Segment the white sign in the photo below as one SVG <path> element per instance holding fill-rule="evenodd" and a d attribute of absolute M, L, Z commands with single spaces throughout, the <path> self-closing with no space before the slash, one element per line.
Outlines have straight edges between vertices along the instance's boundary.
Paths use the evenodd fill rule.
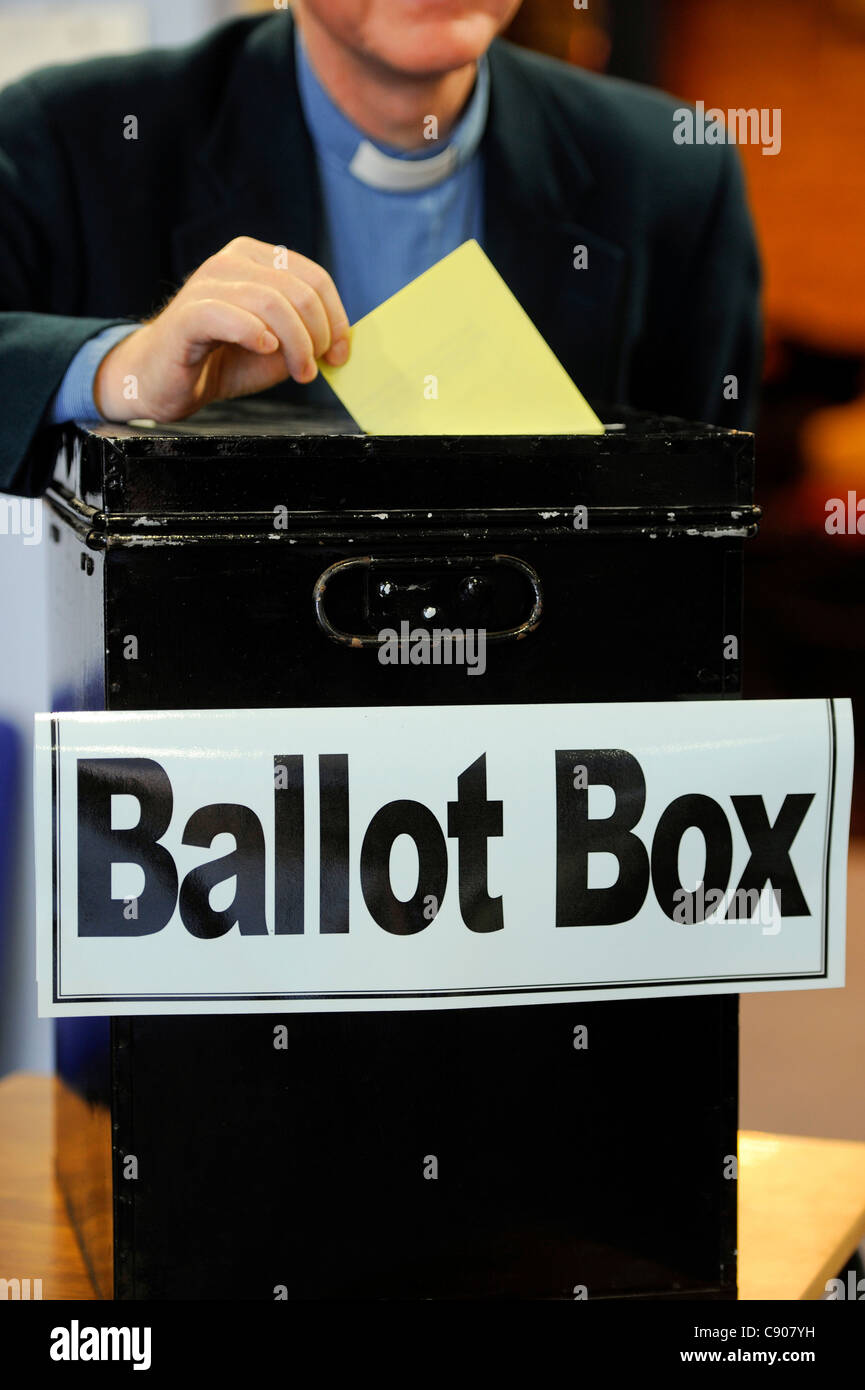
<path fill-rule="evenodd" d="M 852 782 L 852 719 L 849 701 L 797 700 L 56 714 L 37 716 L 36 789 L 39 1002 L 41 1015 L 428 1009 L 823 987 L 843 985 L 847 840 Z"/>

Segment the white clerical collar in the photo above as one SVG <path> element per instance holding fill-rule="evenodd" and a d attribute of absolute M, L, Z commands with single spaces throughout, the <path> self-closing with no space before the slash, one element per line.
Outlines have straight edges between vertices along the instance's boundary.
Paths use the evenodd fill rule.
<path fill-rule="evenodd" d="M 415 192 L 440 183 L 469 161 L 480 143 L 486 123 L 489 99 L 489 74 L 486 53 L 480 57 L 473 92 L 465 111 L 450 135 L 446 146 L 434 154 L 400 151 L 374 142 L 345 115 L 322 85 L 309 60 L 299 25 L 294 22 L 296 66 L 301 102 L 313 141 L 320 154 L 336 160 L 354 177 L 368 186 L 387 192 Z"/>
<path fill-rule="evenodd" d="M 387 191 L 412 191 L 430 187 L 439 183 L 455 171 L 461 161 L 458 148 L 451 144 L 437 154 L 413 160 L 396 157 L 387 154 L 367 139 L 362 138 L 348 166 L 350 172 L 361 181 L 375 188 Z"/>

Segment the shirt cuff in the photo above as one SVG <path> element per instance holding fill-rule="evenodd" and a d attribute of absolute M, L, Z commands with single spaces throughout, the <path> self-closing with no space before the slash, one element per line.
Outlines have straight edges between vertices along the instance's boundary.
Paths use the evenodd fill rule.
<path fill-rule="evenodd" d="M 141 327 L 140 322 L 110 326 L 85 341 L 72 359 L 58 388 L 48 405 L 42 421 L 46 424 L 57 424 L 76 419 L 106 421 L 105 417 L 98 411 L 93 398 L 93 388 L 98 367 L 105 356 L 118 342 Z"/>

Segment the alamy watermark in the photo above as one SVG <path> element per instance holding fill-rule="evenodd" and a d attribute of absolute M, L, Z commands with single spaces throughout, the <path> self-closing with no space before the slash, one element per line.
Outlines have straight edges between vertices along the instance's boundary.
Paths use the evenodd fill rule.
<path fill-rule="evenodd" d="M 151 1363 L 151 1341 L 152 1331 L 151 1327 L 107 1326 L 81 1326 L 78 1319 L 72 1319 L 68 1326 L 61 1325 L 52 1329 L 49 1355 L 53 1361 L 120 1361 L 131 1362 L 134 1371 L 150 1369 Z"/>
<path fill-rule="evenodd" d="M 854 490 L 849 490 L 846 499 L 838 498 L 829 498 L 825 504 L 826 517 L 824 527 L 827 534 L 865 535 L 865 497 L 859 498 Z"/>
<path fill-rule="evenodd" d="M 43 520 L 41 499 L 34 498 L 0 495 L 0 535 L 11 535 L 22 536 L 24 545 L 35 545 L 40 543 L 42 538 Z"/>
<path fill-rule="evenodd" d="M 825 1301 L 865 1301 L 865 1278 L 860 1278 L 853 1268 L 846 1270 L 846 1287 L 843 1279 L 839 1277 L 829 1279 L 825 1284 Z"/>
<path fill-rule="evenodd" d="M 684 925 L 692 925 L 705 921 L 711 924 L 755 921 L 762 926 L 762 935 L 777 935 L 781 928 L 781 891 L 776 889 L 762 891 L 756 888 L 731 890 L 707 889 L 701 880 L 693 893 L 681 887 L 673 893 L 674 908 L 671 920 Z"/>
<path fill-rule="evenodd" d="M 378 659 L 381 664 L 422 665 L 465 665 L 467 675 L 482 675 L 486 668 L 486 630 L 482 629 L 412 628 L 407 620 L 402 620 L 399 633 L 391 627 L 378 632 Z"/>
<path fill-rule="evenodd" d="M 42 1300 L 42 1278 L 15 1278 L 0 1278 L 0 1300 L 19 1300 L 23 1301 Z"/>
<path fill-rule="evenodd" d="M 673 113 L 673 140 L 678 145 L 727 144 L 748 144 L 761 146 L 763 155 L 777 155 L 781 149 L 781 108 L 730 108 L 726 112 L 719 108 L 705 108 L 703 101 L 698 101 L 695 107 L 679 107 Z"/>

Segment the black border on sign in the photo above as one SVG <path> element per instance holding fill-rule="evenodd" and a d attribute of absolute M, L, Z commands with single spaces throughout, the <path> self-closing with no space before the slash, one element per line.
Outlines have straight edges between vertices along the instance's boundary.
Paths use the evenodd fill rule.
<path fill-rule="evenodd" d="M 291 1001 L 317 1000 L 334 1001 L 367 999 L 396 1000 L 464 998 L 483 996 L 503 997 L 517 995 L 577 993 L 615 989 L 668 988 L 691 984 L 737 984 L 753 980 L 772 982 L 807 979 L 824 979 L 827 975 L 829 887 L 836 776 L 837 734 L 834 699 L 826 699 L 829 727 L 829 749 L 830 757 L 827 818 L 824 840 L 823 873 L 823 895 L 822 968 L 818 971 L 777 974 L 742 974 L 734 976 L 707 976 L 523 986 L 497 986 L 457 990 L 321 992 L 260 992 L 240 994 L 203 994 L 173 993 L 89 995 L 61 993 L 60 912 L 60 848 L 59 811 L 60 789 L 59 725 L 56 715 L 51 717 L 52 797 L 53 1003 L 185 1002 L 192 1003 L 227 1002 L 241 1004 L 258 1000 Z"/>

